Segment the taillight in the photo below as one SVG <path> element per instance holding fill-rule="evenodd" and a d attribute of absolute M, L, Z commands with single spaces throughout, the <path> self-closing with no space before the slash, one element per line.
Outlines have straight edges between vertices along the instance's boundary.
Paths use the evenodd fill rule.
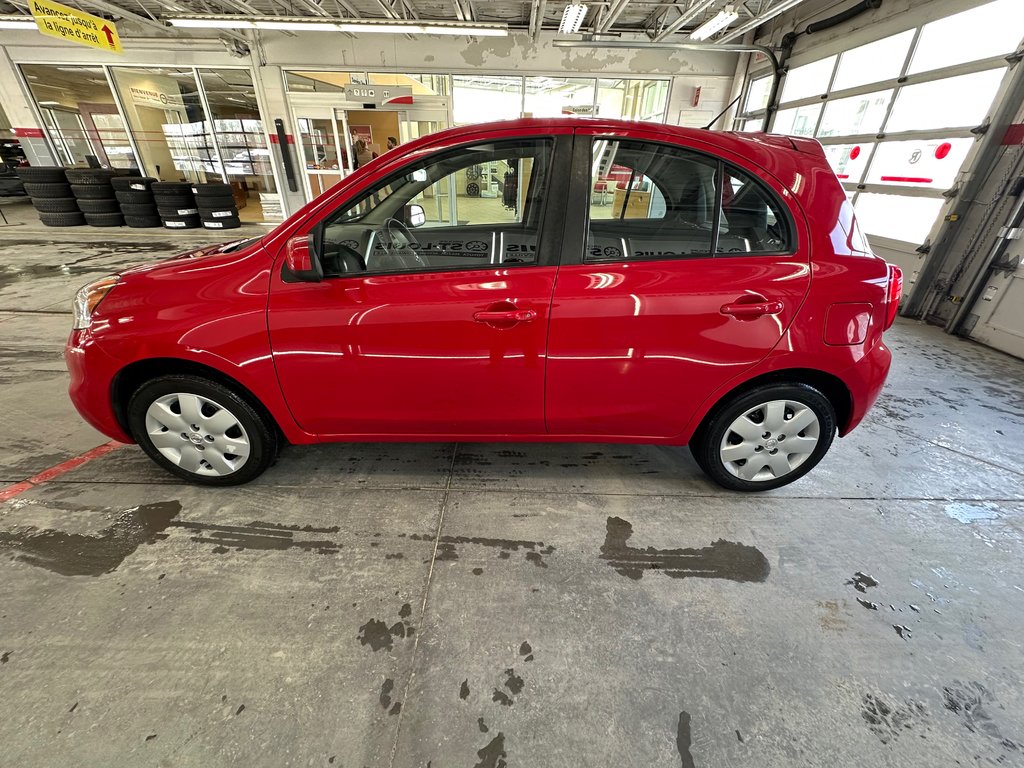
<path fill-rule="evenodd" d="M 892 326 L 896 318 L 903 287 L 903 274 L 901 269 L 897 265 L 888 264 L 888 280 L 886 302 L 886 321 L 883 330 Z"/>

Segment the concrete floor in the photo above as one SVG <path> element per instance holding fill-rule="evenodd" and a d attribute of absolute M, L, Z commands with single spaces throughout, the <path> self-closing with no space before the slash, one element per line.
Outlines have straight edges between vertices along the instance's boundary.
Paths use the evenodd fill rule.
<path fill-rule="evenodd" d="M 1024 761 L 1024 450 L 1024 362 L 903 320 L 889 335 L 897 357 L 889 386 L 869 419 L 804 480 L 756 498 L 725 493 L 705 481 L 684 449 L 601 445 L 341 445 L 289 449 L 263 478 L 244 488 L 216 491 L 181 485 L 128 446 L 0 504 L 0 763 L 13 766 L 303 766 L 432 768 L 586 766 L 693 767 L 1010 765 Z M 166 254 L 192 239 L 172 233 L 46 232 L 47 239 L 0 229 L 0 488 L 106 442 L 78 419 L 67 400 L 61 351 L 69 326 L 72 289 L 121 265 Z"/>

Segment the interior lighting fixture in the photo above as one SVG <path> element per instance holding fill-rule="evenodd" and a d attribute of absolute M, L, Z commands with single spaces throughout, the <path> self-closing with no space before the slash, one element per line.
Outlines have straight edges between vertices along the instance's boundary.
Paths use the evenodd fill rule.
<path fill-rule="evenodd" d="M 170 26 L 185 28 L 234 29 L 255 29 L 285 31 L 375 33 L 398 34 L 421 34 L 504 37 L 508 35 L 508 26 L 503 23 L 471 22 L 443 22 L 388 20 L 343 20 L 326 18 L 231 15 L 211 15 L 180 15 L 167 18 L 167 22 Z"/>
<path fill-rule="evenodd" d="M 8 15 L 0 15 L 0 29 L 17 30 L 39 29 L 38 28 L 34 18 L 30 16 Z"/>
<path fill-rule="evenodd" d="M 563 12 L 558 31 L 564 34 L 574 34 L 580 31 L 588 9 L 587 5 L 579 3 L 573 3 L 566 6 Z"/>
<path fill-rule="evenodd" d="M 698 27 L 690 34 L 690 38 L 694 40 L 701 41 L 706 40 L 718 32 L 724 29 L 739 18 L 739 14 L 732 5 L 727 5 L 715 16 L 705 22 Z"/>

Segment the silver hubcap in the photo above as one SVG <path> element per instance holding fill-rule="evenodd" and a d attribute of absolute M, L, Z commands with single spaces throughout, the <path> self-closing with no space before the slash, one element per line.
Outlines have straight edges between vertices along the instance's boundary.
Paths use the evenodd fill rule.
<path fill-rule="evenodd" d="M 223 406 L 207 398 L 189 393 L 174 393 L 159 398 L 152 402 L 146 413 L 146 429 L 150 441 L 165 458 L 185 470 L 201 475 L 225 476 L 237 471 L 247 462 L 250 452 L 250 445 L 247 433 L 237 418 Z"/>
<path fill-rule="evenodd" d="M 802 403 L 786 400 L 774 400 L 756 406 L 735 419 L 726 431 L 720 449 L 721 461 L 730 473 L 744 480 L 758 482 L 773 480 L 793 472 L 806 461 L 817 447 L 820 437 L 820 423 L 814 411 Z"/>

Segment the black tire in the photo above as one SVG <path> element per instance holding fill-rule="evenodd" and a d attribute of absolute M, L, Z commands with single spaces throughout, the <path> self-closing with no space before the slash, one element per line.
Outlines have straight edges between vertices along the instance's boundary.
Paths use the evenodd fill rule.
<path fill-rule="evenodd" d="M 40 220 L 45 226 L 52 227 L 62 227 L 83 226 L 87 224 L 84 214 L 77 212 L 67 212 L 63 213 L 39 213 Z"/>
<path fill-rule="evenodd" d="M 232 197 L 232 187 L 226 183 L 207 183 L 205 184 L 197 184 L 192 187 L 193 192 L 197 198 L 214 197 Z"/>
<path fill-rule="evenodd" d="M 266 416 L 236 392 L 220 384 L 197 376 L 179 375 L 158 377 L 140 386 L 129 400 L 127 418 L 131 434 L 150 458 L 169 473 L 198 485 L 223 487 L 243 484 L 263 473 L 276 457 L 278 445 L 276 429 Z M 179 393 L 197 395 L 221 407 L 234 417 L 238 424 L 226 433 L 241 440 L 240 427 L 248 438 L 249 454 L 236 470 L 228 474 L 201 474 L 179 466 L 161 453 L 152 441 L 147 424 L 147 412 L 151 404 L 158 399 Z M 196 434 L 205 435 L 206 422 L 194 426 L 200 427 Z M 203 440 L 198 444 L 205 447 L 215 446 L 215 442 Z M 190 451 L 192 442 L 184 438 L 181 443 Z M 210 408 L 206 407 L 201 412 L 205 418 Z M 182 426 L 192 433 L 191 426 L 183 423 Z M 201 465 L 199 471 L 209 471 Z M 159 434 L 172 434 L 168 430 Z M 232 456 L 225 452 L 222 456 Z"/>
<path fill-rule="evenodd" d="M 199 214 L 204 221 L 216 221 L 222 219 L 234 217 L 237 218 L 239 215 L 237 209 L 232 208 L 216 209 L 206 209 L 199 207 Z"/>
<path fill-rule="evenodd" d="M 73 185 L 109 184 L 111 179 L 116 173 L 109 169 L 67 169 L 66 174 L 67 180 Z"/>
<path fill-rule="evenodd" d="M 166 193 L 174 195 L 183 195 L 192 196 L 192 184 L 187 182 L 165 182 L 157 181 L 152 184 L 151 188 L 154 194 L 162 194 Z"/>
<path fill-rule="evenodd" d="M 126 214 L 124 217 L 125 224 L 129 227 L 134 228 L 152 228 L 162 226 L 162 220 L 157 216 L 131 216 Z"/>
<path fill-rule="evenodd" d="M 120 206 L 117 200 L 113 199 L 83 199 L 77 201 L 78 207 L 83 213 L 92 214 L 121 213 Z"/>
<path fill-rule="evenodd" d="M 73 197 L 73 193 L 70 185 L 66 183 L 30 183 L 26 182 L 24 186 L 27 194 L 34 199 L 39 198 L 66 198 Z"/>
<path fill-rule="evenodd" d="M 836 431 L 836 419 L 834 407 L 825 395 L 813 387 L 800 383 L 763 385 L 739 394 L 715 408 L 698 431 L 690 445 L 691 452 L 699 466 L 714 482 L 730 490 L 747 492 L 766 491 L 786 485 L 802 477 L 816 465 L 829 449 Z M 778 476 L 766 464 L 756 473 L 768 475 L 761 479 L 745 479 L 732 472 L 721 454 L 727 435 L 731 445 L 755 444 L 751 457 L 728 462 L 739 471 L 750 462 L 770 461 L 770 456 L 782 455 L 788 465 L 788 456 L 797 456 L 798 465 Z M 760 427 L 755 414 L 747 423 L 767 431 L 744 439 L 731 426 L 752 409 L 774 401 L 786 401 L 781 420 L 782 427 L 773 433 L 768 426 Z M 816 425 L 805 427 L 795 434 L 785 434 L 785 422 L 796 418 L 788 403 L 808 408 L 817 419 Z M 786 439 L 806 440 L 814 429 L 817 433 L 816 442 L 809 454 L 786 452 Z M 766 419 L 768 415 L 761 410 L 762 417 Z"/>
<path fill-rule="evenodd" d="M 159 218 L 157 207 L 153 204 L 142 204 L 122 203 L 120 207 L 121 212 L 126 216 L 139 217 L 148 217 Z"/>
<path fill-rule="evenodd" d="M 155 205 L 155 199 L 151 192 L 147 191 L 127 190 L 125 191 L 115 191 L 116 199 L 123 204 L 140 204 Z"/>
<path fill-rule="evenodd" d="M 207 229 L 214 230 L 219 230 L 234 229 L 240 227 L 241 223 L 238 217 L 225 218 L 209 220 L 205 219 L 202 220 L 202 226 Z"/>
<path fill-rule="evenodd" d="M 71 187 L 72 192 L 77 199 L 116 199 L 113 189 L 108 183 L 92 183 L 88 184 L 72 184 Z"/>
<path fill-rule="evenodd" d="M 38 212 L 54 213 L 73 212 L 80 211 L 76 199 L 72 197 L 66 198 L 44 198 L 32 199 L 32 204 Z"/>
<path fill-rule="evenodd" d="M 196 197 L 196 204 L 200 209 L 209 211 L 233 209 L 237 210 L 234 198 L 230 197 Z"/>
<path fill-rule="evenodd" d="M 157 208 L 160 216 L 165 218 L 169 217 L 174 218 L 188 216 L 198 216 L 198 210 L 194 204 L 181 206 L 169 206 L 157 201 Z"/>
<path fill-rule="evenodd" d="M 200 227 L 201 222 L 198 215 L 193 215 L 189 216 L 161 217 L 164 227 L 168 229 L 190 229 Z"/>
<path fill-rule="evenodd" d="M 119 176 L 111 179 L 111 183 L 114 189 L 119 192 L 136 191 L 151 193 L 150 187 L 157 180 L 152 177 L 126 176 Z"/>
<path fill-rule="evenodd" d="M 36 167 L 21 167 L 15 168 L 15 172 L 20 180 L 26 183 L 41 184 L 68 184 L 64 167 L 58 167 L 38 166 Z"/>
<path fill-rule="evenodd" d="M 86 221 L 90 226 L 97 227 L 119 227 L 125 225 L 125 220 L 123 216 L 119 211 L 115 213 L 90 213 L 84 214 Z"/>

